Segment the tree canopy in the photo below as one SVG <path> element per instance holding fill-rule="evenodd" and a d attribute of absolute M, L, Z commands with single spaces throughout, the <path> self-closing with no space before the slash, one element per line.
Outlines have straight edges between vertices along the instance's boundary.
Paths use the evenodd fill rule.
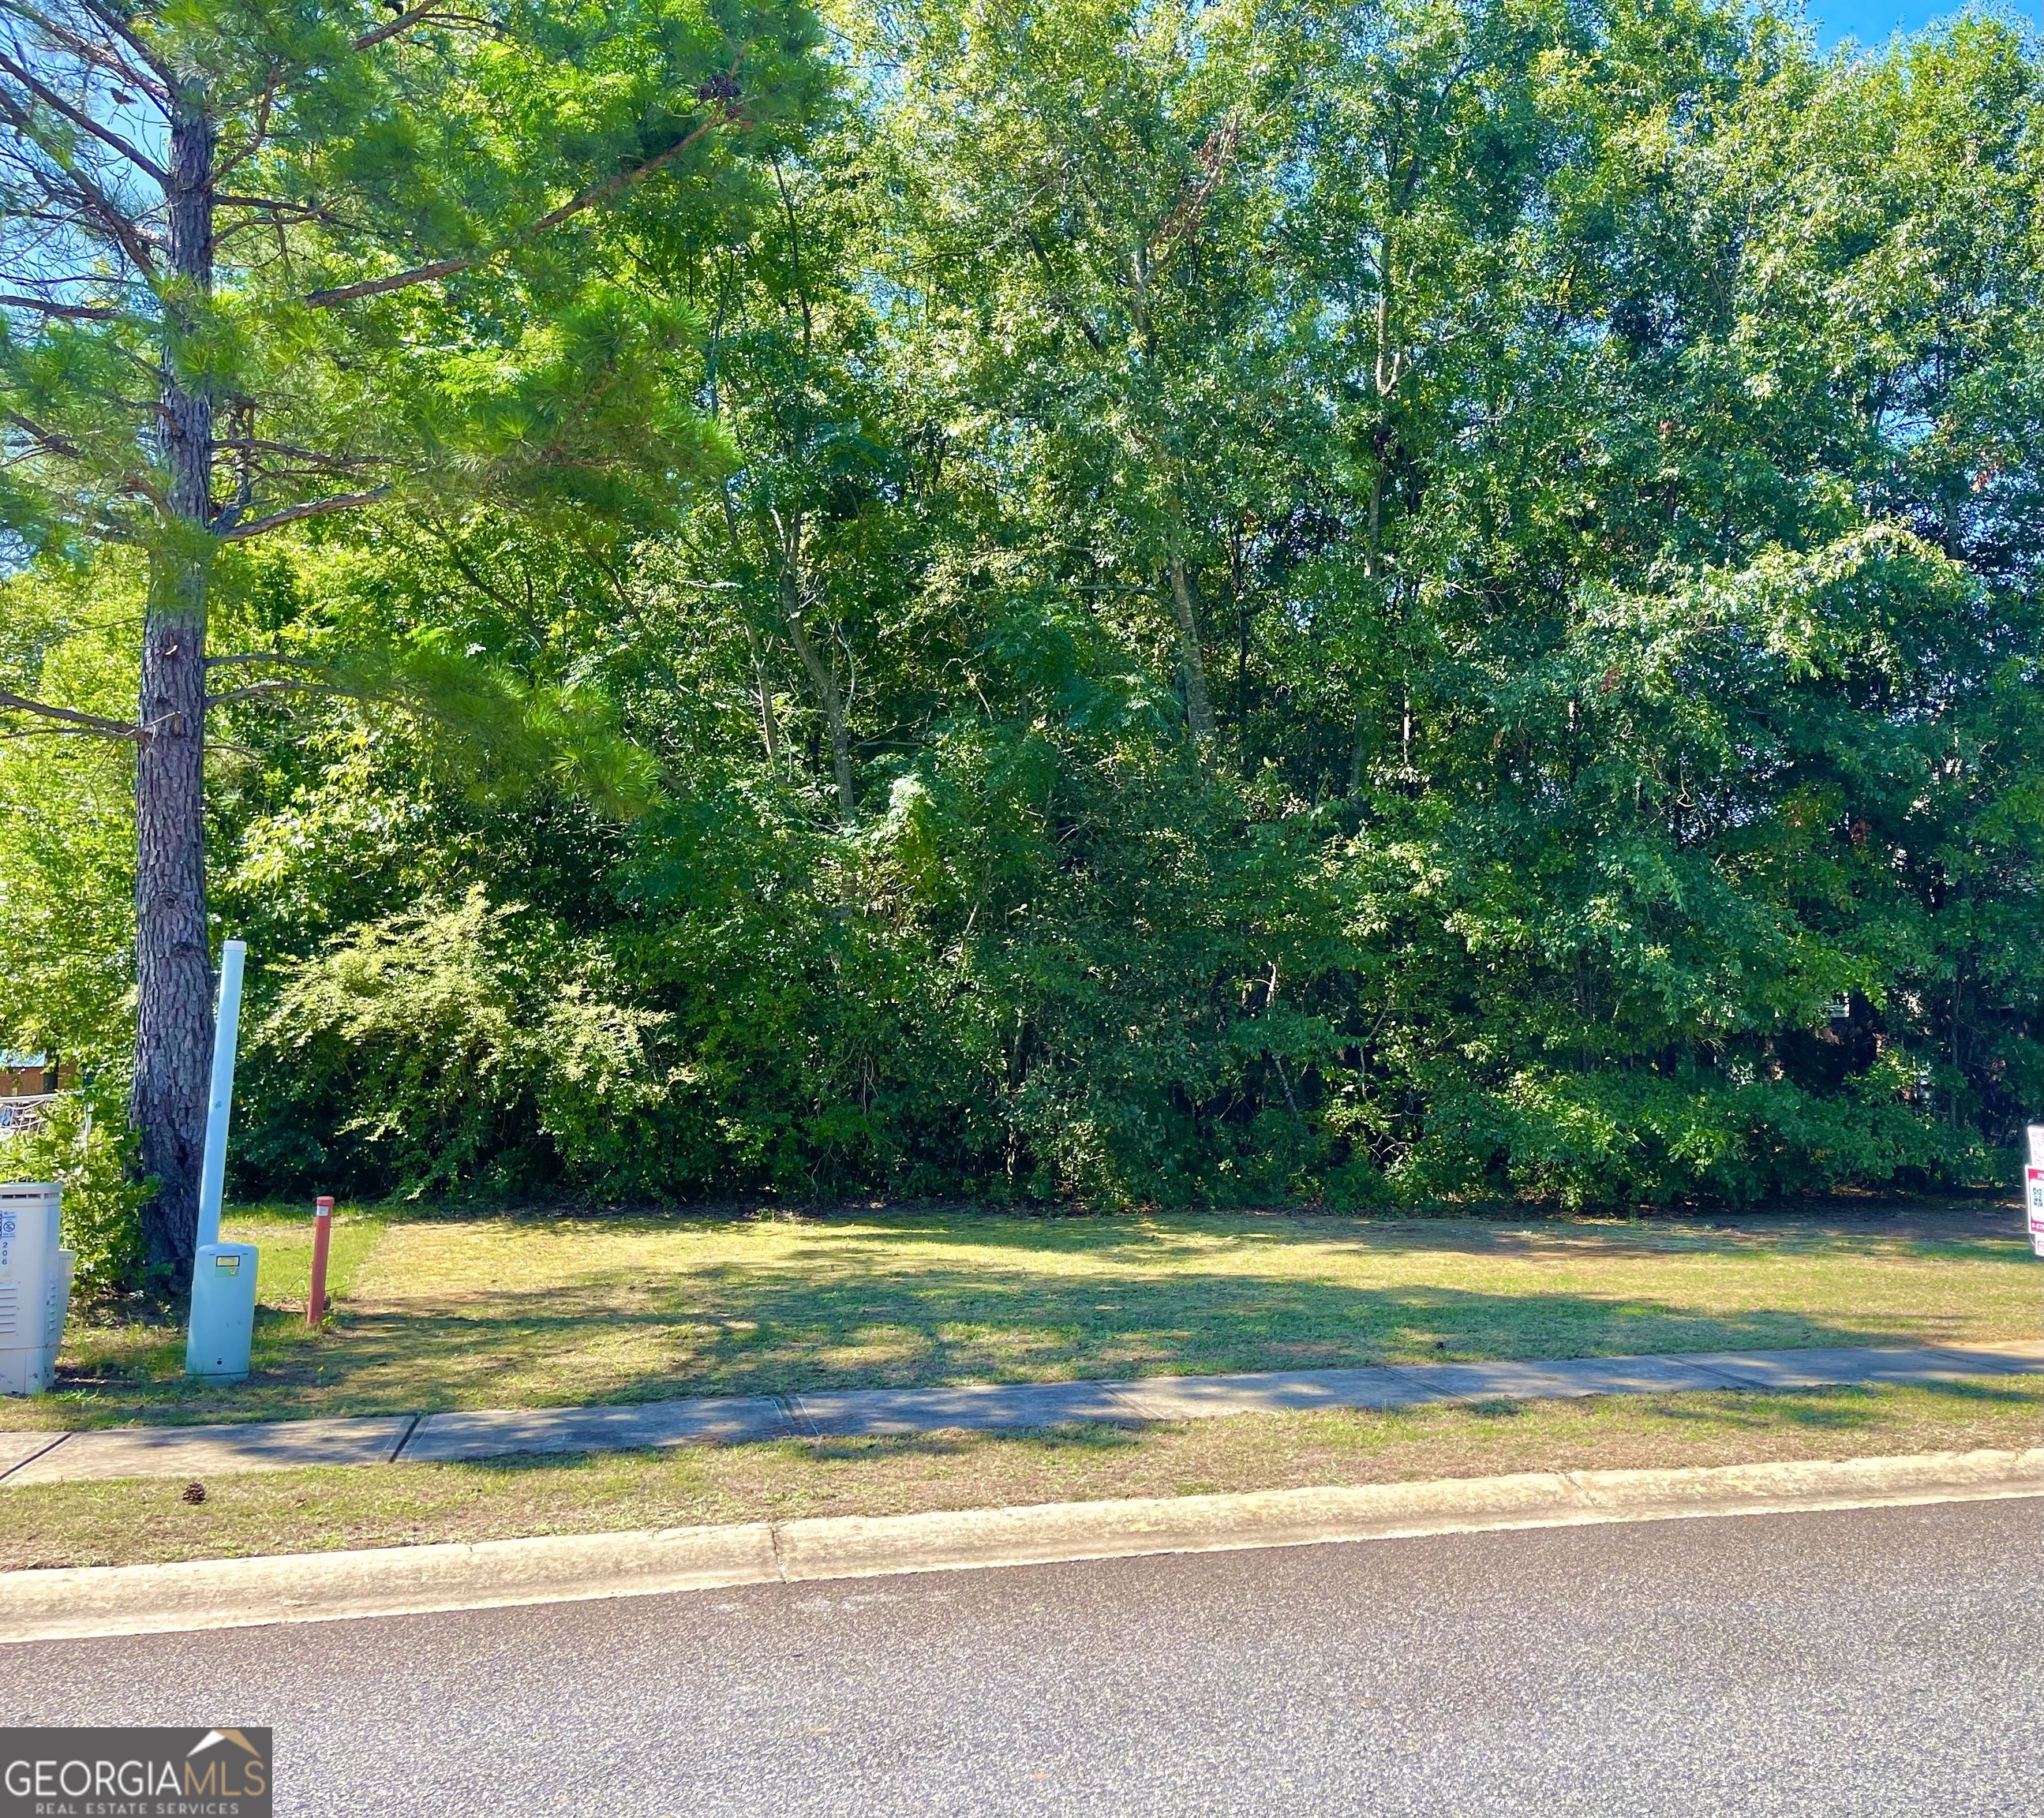
<path fill-rule="evenodd" d="M 29 708 L 0 753 L 0 881 L 21 957 L 0 989 L 0 1035 L 74 1052 L 125 1091 L 136 991 L 121 827 L 137 761 L 138 627 L 179 530 L 157 491 L 163 372 L 188 374 L 222 424 L 206 506 L 205 637 L 243 668 L 214 695 L 203 777 L 209 927 L 251 942 L 253 1033 L 236 1163 L 250 1191 L 559 1191 L 615 1201 L 885 1191 L 1122 1203 L 1397 1203 L 1511 1194 L 1585 1206 L 1980 1178 L 2039 1091 L 2038 608 L 2044 543 L 2044 87 L 2034 44 L 1992 15 L 1823 56 L 1795 17 L 1705 0 L 1393 0 L 1358 5 L 932 0 L 832 11 L 652 4 L 464 14 L 196 6 L 155 17 L 0 0 L 8 24 L 5 511 L 17 552 L 0 603 L 5 696 L 107 722 L 125 745 Z M 159 274 L 141 107 L 163 32 L 210 85 L 225 255 L 202 301 Z M 81 44 L 128 44 L 119 77 Z"/>

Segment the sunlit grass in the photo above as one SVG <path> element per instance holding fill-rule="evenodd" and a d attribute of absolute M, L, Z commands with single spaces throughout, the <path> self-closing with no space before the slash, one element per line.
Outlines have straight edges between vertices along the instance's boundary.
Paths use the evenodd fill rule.
<path fill-rule="evenodd" d="M 855 1386 L 1200 1373 L 1460 1359 L 2020 1338 L 2035 1335 L 2039 1273 L 2012 1220 L 2004 1236 L 1970 1206 L 1919 1209 L 1904 1221 L 1792 1215 L 1739 1222 L 1376 1220 L 1298 1214 L 1032 1218 L 947 1208 L 869 1211 L 811 1218 L 366 1216 L 337 1222 L 332 1280 L 340 1308 L 329 1332 L 310 1335 L 302 1325 L 310 1219 L 244 1216 L 232 1228 L 263 1246 L 256 1371 L 232 1389 L 186 1383 L 179 1335 L 157 1326 L 74 1329 L 60 1394 L 0 1412 L 13 1425 L 559 1404 Z"/>

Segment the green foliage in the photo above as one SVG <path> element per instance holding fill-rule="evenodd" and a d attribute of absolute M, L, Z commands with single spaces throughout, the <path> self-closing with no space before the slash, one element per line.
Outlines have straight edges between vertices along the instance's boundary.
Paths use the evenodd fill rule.
<path fill-rule="evenodd" d="M 827 86 L 813 14 L 795 0 L 735 6 L 659 0 L 594 9 L 519 0 L 486 26 L 432 9 L 391 16 L 367 0 L 209 0 L 108 16 L 90 6 L 21 13 L 25 76 L 9 79 L 9 137 L 0 144 L 0 259 L 13 293 L 0 313 L 0 393 L 7 401 L 6 535 L 22 550 L 121 541 L 212 559 L 217 539 L 335 497 L 494 498 L 563 519 L 659 512 L 675 485 L 720 465 L 724 440 L 690 397 L 701 324 L 686 302 L 619 279 L 618 240 L 700 237 L 748 194 L 747 159 L 798 124 Z M 172 71 L 184 106 L 204 110 L 218 155 L 207 189 L 214 221 L 206 281 L 174 270 L 151 194 L 167 185 Z M 156 434 L 159 390 L 171 380 L 213 403 L 225 498 L 202 527 L 167 504 L 165 454 Z"/>
<path fill-rule="evenodd" d="M 26 730 L 0 740 L 0 912 L 6 922 L 0 972 L 0 1045 L 54 1053 L 92 1072 L 123 1077 L 132 1038 L 133 845 L 134 769 L 131 746 Z M 77 573 L 44 566 L 0 581 L 0 689 L 61 696 L 86 711 L 117 715 L 131 706 L 136 684 L 131 633 L 141 608 L 138 566 L 110 558 Z"/>
<path fill-rule="evenodd" d="M 221 569 L 222 626 L 323 692 L 252 692 L 221 710 L 214 906 L 256 953 L 241 1180 L 263 1191 L 573 1192 L 613 1199 L 935 1191 L 1097 1203 L 1385 1203 L 1514 1194 L 1587 1206 L 1986 1177 L 2044 1078 L 2037 884 L 2044 847 L 2038 643 L 2044 526 L 2044 89 L 2032 48 L 1991 18 L 1824 60 L 1789 21 L 1706 0 L 1404 0 L 1363 7 L 976 6 L 846 7 L 838 68 L 821 70 L 804 15 L 748 13 L 789 98 L 656 204 L 649 191 L 452 284 L 351 306 L 401 428 L 450 478 Z M 537 198 L 521 144 L 594 172 L 659 111 L 632 56 L 697 68 L 710 16 L 673 7 L 590 25 L 525 13 L 500 70 L 432 51 L 449 112 L 416 172 L 381 138 L 307 133 L 290 155 L 382 171 L 382 206 L 459 249 Z M 52 851 L 6 832 L 0 875 L 52 904 Z M 118 966 L 48 995 L 117 1018 Z M 305 253 L 339 277 L 356 253 L 309 225 Z M 248 321 L 297 333 L 262 281 Z M 89 643 L 49 639 L 36 662 L 83 662 Z"/>
<path fill-rule="evenodd" d="M 62 1187 L 62 1242 L 76 1255 L 73 1294 L 82 1305 L 107 1306 L 148 1287 L 141 1211 L 153 1188 L 137 1178 L 136 1144 L 117 1097 L 90 1089 L 62 1092 L 50 1101 L 40 1126 L 0 1143 L 0 1163 L 10 1179 L 56 1182 Z"/>
<path fill-rule="evenodd" d="M 1966 1136 L 1942 1129 L 1912 1112 L 1905 1099 L 1909 1081 L 1888 1067 L 1859 1078 L 1846 1092 L 1820 1095 L 1786 1080 L 1682 1078 L 1639 1072 L 1571 1073 L 1528 1070 L 1496 1093 L 1443 1098 L 1436 1104 L 1427 1137 L 1402 1166 L 1400 1185 L 1408 1195 L 1466 1193 L 1501 1178 L 1519 1191 L 1574 1210 L 1600 1210 L 1707 1196 L 1735 1206 L 1869 1181 L 1911 1187 L 1992 1170 L 1993 1160 Z"/>
<path fill-rule="evenodd" d="M 659 1178 L 639 1155 L 635 1111 L 661 1101 L 668 1082 L 652 1072 L 651 1048 L 664 1018 L 599 999 L 556 933 L 513 904 L 493 909 L 478 888 L 455 905 L 429 904 L 363 927 L 281 973 L 267 1011 L 250 1031 L 258 1102 L 269 1111 L 243 1141 L 244 1166 L 298 1177 L 344 1179 L 413 1196 L 473 1186 L 513 1187 L 544 1171 L 550 1157 L 644 1188 Z M 313 1130 L 331 1133 L 317 1149 L 306 1141 Z M 265 1068 L 274 1089 L 266 1099 L 260 1085 Z"/>

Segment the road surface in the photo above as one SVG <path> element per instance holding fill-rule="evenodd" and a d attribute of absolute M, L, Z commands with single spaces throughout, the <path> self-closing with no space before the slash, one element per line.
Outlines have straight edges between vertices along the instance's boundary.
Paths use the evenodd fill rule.
<path fill-rule="evenodd" d="M 1850 1818 L 2044 1815 L 2044 1500 L 1621 1525 L 901 1577 L 504 1610 L 0 1649 L 0 1684 L 13 1721 L 273 1725 L 281 1813 L 336 1818 L 496 1818 L 567 1812 L 605 1818 L 738 1814 L 1346 1814 Z"/>

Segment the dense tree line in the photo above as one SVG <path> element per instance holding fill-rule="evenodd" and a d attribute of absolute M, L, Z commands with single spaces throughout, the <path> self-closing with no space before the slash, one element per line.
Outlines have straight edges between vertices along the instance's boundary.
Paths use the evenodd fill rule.
<path fill-rule="evenodd" d="M 1127 1202 L 1412 1202 L 1511 1192 L 1586 1205 L 1977 1176 L 2038 1092 L 2040 429 L 2044 429 L 2044 94 L 2034 47 L 1993 17 L 1824 58 L 1793 20 L 1701 0 L 1405 0 L 1356 6 L 930 0 L 807 13 L 660 1 L 471 14 L 217 0 L 174 13 L 0 0 L 8 30 L 7 524 L 0 871 L 10 930 L 0 1036 L 74 1054 L 164 1154 L 132 1061 L 162 890 L 136 892 L 136 773 L 168 762 L 148 665 L 197 622 L 221 677 L 180 735 L 202 745 L 207 926 L 246 935 L 258 965 L 237 1166 L 246 1191 L 561 1191 L 617 1200 L 879 1191 Z M 159 270 L 163 185 L 113 178 L 96 29 L 178 100 L 196 82 L 219 122 L 210 192 L 232 230 L 203 288 Z M 170 393 L 211 412 L 211 480 L 177 506 Z"/>

